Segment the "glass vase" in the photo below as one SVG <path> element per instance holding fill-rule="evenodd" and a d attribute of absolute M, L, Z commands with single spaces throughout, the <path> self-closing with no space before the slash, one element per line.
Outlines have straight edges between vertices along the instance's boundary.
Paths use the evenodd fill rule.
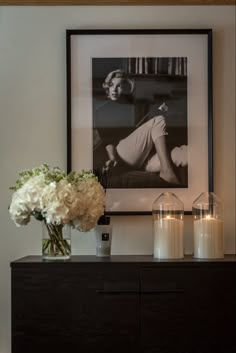
<path fill-rule="evenodd" d="M 223 204 L 219 197 L 212 192 L 203 192 L 193 203 L 192 209 L 193 217 L 194 248 L 194 258 L 203 258 L 207 259 L 222 258 L 224 257 L 224 245 L 223 222 Z"/>
<path fill-rule="evenodd" d="M 152 207 L 153 224 L 154 240 L 154 258 L 165 259 L 178 259 L 184 257 L 183 230 L 184 206 L 182 202 L 174 193 L 168 192 L 164 192 L 156 199 Z"/>
<path fill-rule="evenodd" d="M 43 221 L 42 224 L 42 233 L 43 237 L 42 242 L 42 253 L 43 259 L 48 260 L 66 260 L 70 259 L 71 253 L 71 229 L 70 225 L 62 225 L 64 224 L 57 225 L 53 224 L 49 224 Z"/>

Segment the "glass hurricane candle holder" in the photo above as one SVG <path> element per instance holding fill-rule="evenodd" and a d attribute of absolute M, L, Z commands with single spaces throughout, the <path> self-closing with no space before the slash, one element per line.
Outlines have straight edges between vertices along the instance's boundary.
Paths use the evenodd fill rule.
<path fill-rule="evenodd" d="M 176 259 L 184 257 L 183 234 L 183 226 L 184 210 L 184 206 L 182 202 L 174 193 L 168 192 L 164 192 L 157 198 L 153 204 L 152 210 L 153 220 L 154 244 L 154 258 L 165 259 Z"/>
<path fill-rule="evenodd" d="M 194 257 L 199 258 L 213 259 L 214 258 L 224 258 L 224 246 L 223 223 L 223 204 L 218 196 L 211 192 L 203 192 L 193 203 L 192 209 L 193 217 L 194 248 Z"/>

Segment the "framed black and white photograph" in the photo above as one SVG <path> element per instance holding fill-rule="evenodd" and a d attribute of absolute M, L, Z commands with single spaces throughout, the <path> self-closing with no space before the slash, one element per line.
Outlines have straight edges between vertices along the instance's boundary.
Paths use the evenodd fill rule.
<path fill-rule="evenodd" d="M 75 170 L 90 169 L 99 174 L 106 172 L 108 176 L 107 183 L 106 211 L 111 214 L 151 214 L 153 201 L 164 191 L 173 192 L 183 201 L 186 213 L 190 213 L 193 202 L 202 191 L 213 191 L 212 165 L 212 67 L 211 30 L 67 30 L 67 161 L 68 171 Z"/>

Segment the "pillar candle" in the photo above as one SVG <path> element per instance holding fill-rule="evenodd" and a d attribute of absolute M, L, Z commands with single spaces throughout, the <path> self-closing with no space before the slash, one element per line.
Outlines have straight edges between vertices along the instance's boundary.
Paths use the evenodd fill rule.
<path fill-rule="evenodd" d="M 224 250 L 223 227 L 223 221 L 218 219 L 208 216 L 194 221 L 194 257 L 199 258 L 224 258 Z"/>
<path fill-rule="evenodd" d="M 167 217 L 159 219 L 154 221 L 154 258 L 170 259 L 183 258 L 184 254 L 183 253 L 183 220 L 172 218 L 167 216 Z"/>

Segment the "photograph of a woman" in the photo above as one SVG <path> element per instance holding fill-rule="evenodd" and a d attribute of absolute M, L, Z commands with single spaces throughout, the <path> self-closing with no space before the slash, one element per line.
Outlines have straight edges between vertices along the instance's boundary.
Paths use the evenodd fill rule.
<path fill-rule="evenodd" d="M 113 188 L 188 187 L 187 168 L 188 163 L 187 154 L 187 91 L 186 58 L 94 58 L 92 64 L 93 90 L 93 170 L 109 171 L 110 178 L 108 187 Z"/>

